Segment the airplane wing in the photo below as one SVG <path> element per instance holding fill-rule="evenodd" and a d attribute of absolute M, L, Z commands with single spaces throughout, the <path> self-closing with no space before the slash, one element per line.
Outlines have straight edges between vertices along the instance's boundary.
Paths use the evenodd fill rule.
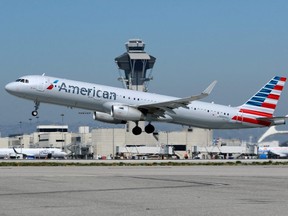
<path fill-rule="evenodd" d="M 287 154 L 281 152 L 276 150 L 270 149 L 270 152 L 281 157 L 287 157 Z"/>
<path fill-rule="evenodd" d="M 161 116 L 166 111 L 172 113 L 176 113 L 172 110 L 180 107 L 184 108 L 188 108 L 189 107 L 187 105 L 191 102 L 195 100 L 201 99 L 208 96 L 212 91 L 217 82 L 215 79 L 201 94 L 197 95 L 188 97 L 175 100 L 166 101 L 157 103 L 145 104 L 137 106 L 138 109 L 141 110 L 146 110 L 146 113 L 154 114 L 156 115 L 160 115 Z M 158 110 L 158 114 L 157 113 Z"/>

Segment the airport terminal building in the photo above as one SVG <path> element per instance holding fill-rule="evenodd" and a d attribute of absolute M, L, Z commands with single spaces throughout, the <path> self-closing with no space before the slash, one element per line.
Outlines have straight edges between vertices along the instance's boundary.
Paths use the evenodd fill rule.
<path fill-rule="evenodd" d="M 69 129 L 67 125 L 38 125 L 36 131 L 30 134 L 15 134 L 8 137 L 0 138 L 0 148 L 52 148 L 60 148 L 69 154 L 70 157 L 98 159 L 101 158 L 114 158 L 119 152 L 119 148 L 123 147 L 127 148 L 132 146 L 137 147 L 146 147 L 173 146 L 174 153 L 180 158 L 184 158 L 186 154 L 190 157 L 193 146 L 209 146 L 212 142 L 212 138 L 213 134 L 211 130 L 192 128 L 185 128 L 181 131 L 171 131 L 173 132 L 160 131 L 156 133 L 150 134 L 143 133 L 137 137 L 130 132 L 127 132 L 126 128 L 99 128 L 90 130 L 89 127 L 85 126 L 79 127 L 78 132 L 69 132 Z M 132 156 L 129 151 L 125 154 L 127 157 Z"/>

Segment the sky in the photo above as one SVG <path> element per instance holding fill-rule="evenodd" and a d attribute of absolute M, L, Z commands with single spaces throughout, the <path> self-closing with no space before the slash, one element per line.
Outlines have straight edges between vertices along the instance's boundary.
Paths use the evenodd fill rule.
<path fill-rule="evenodd" d="M 284 0 L 200 0 L 183 0 L 179 1 L 171 0 L 149 0 L 143 1 L 131 0 L 60 0 L 0 0 L 0 66 L 1 76 L 0 83 L 1 87 L 0 96 L 0 124 L 16 124 L 20 122 L 37 121 L 31 115 L 34 105 L 32 101 L 26 101 L 8 94 L 4 89 L 5 85 L 23 75 L 41 74 L 90 82 L 119 87 L 123 86 L 117 79 L 120 73 L 113 59 L 125 52 L 125 43 L 132 38 L 141 38 L 146 44 L 145 51 L 151 55 L 157 58 L 153 71 L 153 79 L 149 85 L 149 91 L 157 93 L 179 97 L 185 97 L 199 93 L 203 90 L 214 80 L 218 80 L 216 87 L 206 101 L 235 106 L 243 104 L 248 99 L 275 75 L 287 76 L 288 62 L 288 47 L 287 43 L 288 33 L 288 1 Z M 44 121 L 61 122 L 61 114 L 64 114 L 64 121 L 68 123 L 93 121 L 91 116 L 77 114 L 80 110 L 52 105 L 40 104 L 39 119 Z M 288 114 L 287 106 L 288 87 L 285 88 L 275 114 L 280 115 Z"/>

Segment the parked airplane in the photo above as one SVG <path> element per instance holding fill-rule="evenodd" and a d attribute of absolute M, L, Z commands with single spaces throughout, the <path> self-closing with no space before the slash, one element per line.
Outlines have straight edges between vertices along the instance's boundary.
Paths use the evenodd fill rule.
<path fill-rule="evenodd" d="M 276 126 L 272 126 L 270 127 L 269 127 L 267 131 L 263 134 L 261 136 L 258 140 L 257 142 L 258 144 L 260 143 L 268 137 L 272 135 L 287 134 L 288 134 L 288 131 L 280 131 L 276 129 Z"/>
<path fill-rule="evenodd" d="M 285 157 L 286 159 L 288 156 L 288 147 L 284 147 L 280 146 L 278 147 L 259 147 L 258 149 L 258 153 L 259 155 L 263 154 L 267 154 L 271 153 L 280 157 L 281 158 Z"/>
<path fill-rule="evenodd" d="M 125 123 L 132 120 L 137 125 L 132 129 L 133 134 L 137 135 L 141 134 L 142 130 L 138 125 L 138 121 L 147 121 L 148 123 L 145 128 L 145 133 L 153 133 L 155 128 L 151 123 L 153 121 L 159 121 L 210 129 L 229 129 L 246 128 L 265 127 L 275 125 L 285 124 L 285 117 L 272 117 L 287 78 L 275 76 L 245 103 L 237 107 L 233 107 L 198 101 L 210 94 L 217 81 L 212 82 L 201 94 L 185 98 L 177 98 L 168 96 L 113 87 L 47 76 L 43 75 L 36 75 L 24 76 L 6 85 L 5 88 L 10 94 L 23 98 L 34 101 L 35 105 L 35 109 L 32 113 L 33 117 L 37 115 L 37 111 L 41 102 L 61 105 L 71 107 L 75 107 L 93 111 L 93 119 L 110 123 Z"/>
<path fill-rule="evenodd" d="M 0 148 L 0 158 L 17 158 L 21 155 L 25 158 L 64 158 L 68 155 L 60 149 L 56 148 Z"/>
<path fill-rule="evenodd" d="M 288 131 L 278 130 L 277 131 L 276 126 L 271 126 L 258 140 L 257 142 L 259 147 L 258 148 L 258 154 L 261 155 L 266 155 L 266 158 L 269 154 L 275 157 L 276 156 L 281 158 L 286 157 L 287 159 L 288 155 L 288 143 L 287 141 L 283 143 L 279 144 L 279 141 L 276 140 L 263 142 L 266 138 L 272 135 L 288 134 Z"/>

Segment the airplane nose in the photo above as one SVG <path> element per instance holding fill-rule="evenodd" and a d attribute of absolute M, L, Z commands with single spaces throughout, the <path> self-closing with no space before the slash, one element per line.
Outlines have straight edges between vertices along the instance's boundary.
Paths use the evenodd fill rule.
<path fill-rule="evenodd" d="M 17 87 L 16 87 L 15 83 L 9 83 L 5 86 L 5 90 L 9 93 L 12 93 L 16 91 L 17 91 Z"/>
<path fill-rule="evenodd" d="M 12 89 L 11 90 L 12 86 L 10 82 L 9 85 L 8 83 L 5 87 L 5 90 L 8 92 L 10 92 Z"/>

